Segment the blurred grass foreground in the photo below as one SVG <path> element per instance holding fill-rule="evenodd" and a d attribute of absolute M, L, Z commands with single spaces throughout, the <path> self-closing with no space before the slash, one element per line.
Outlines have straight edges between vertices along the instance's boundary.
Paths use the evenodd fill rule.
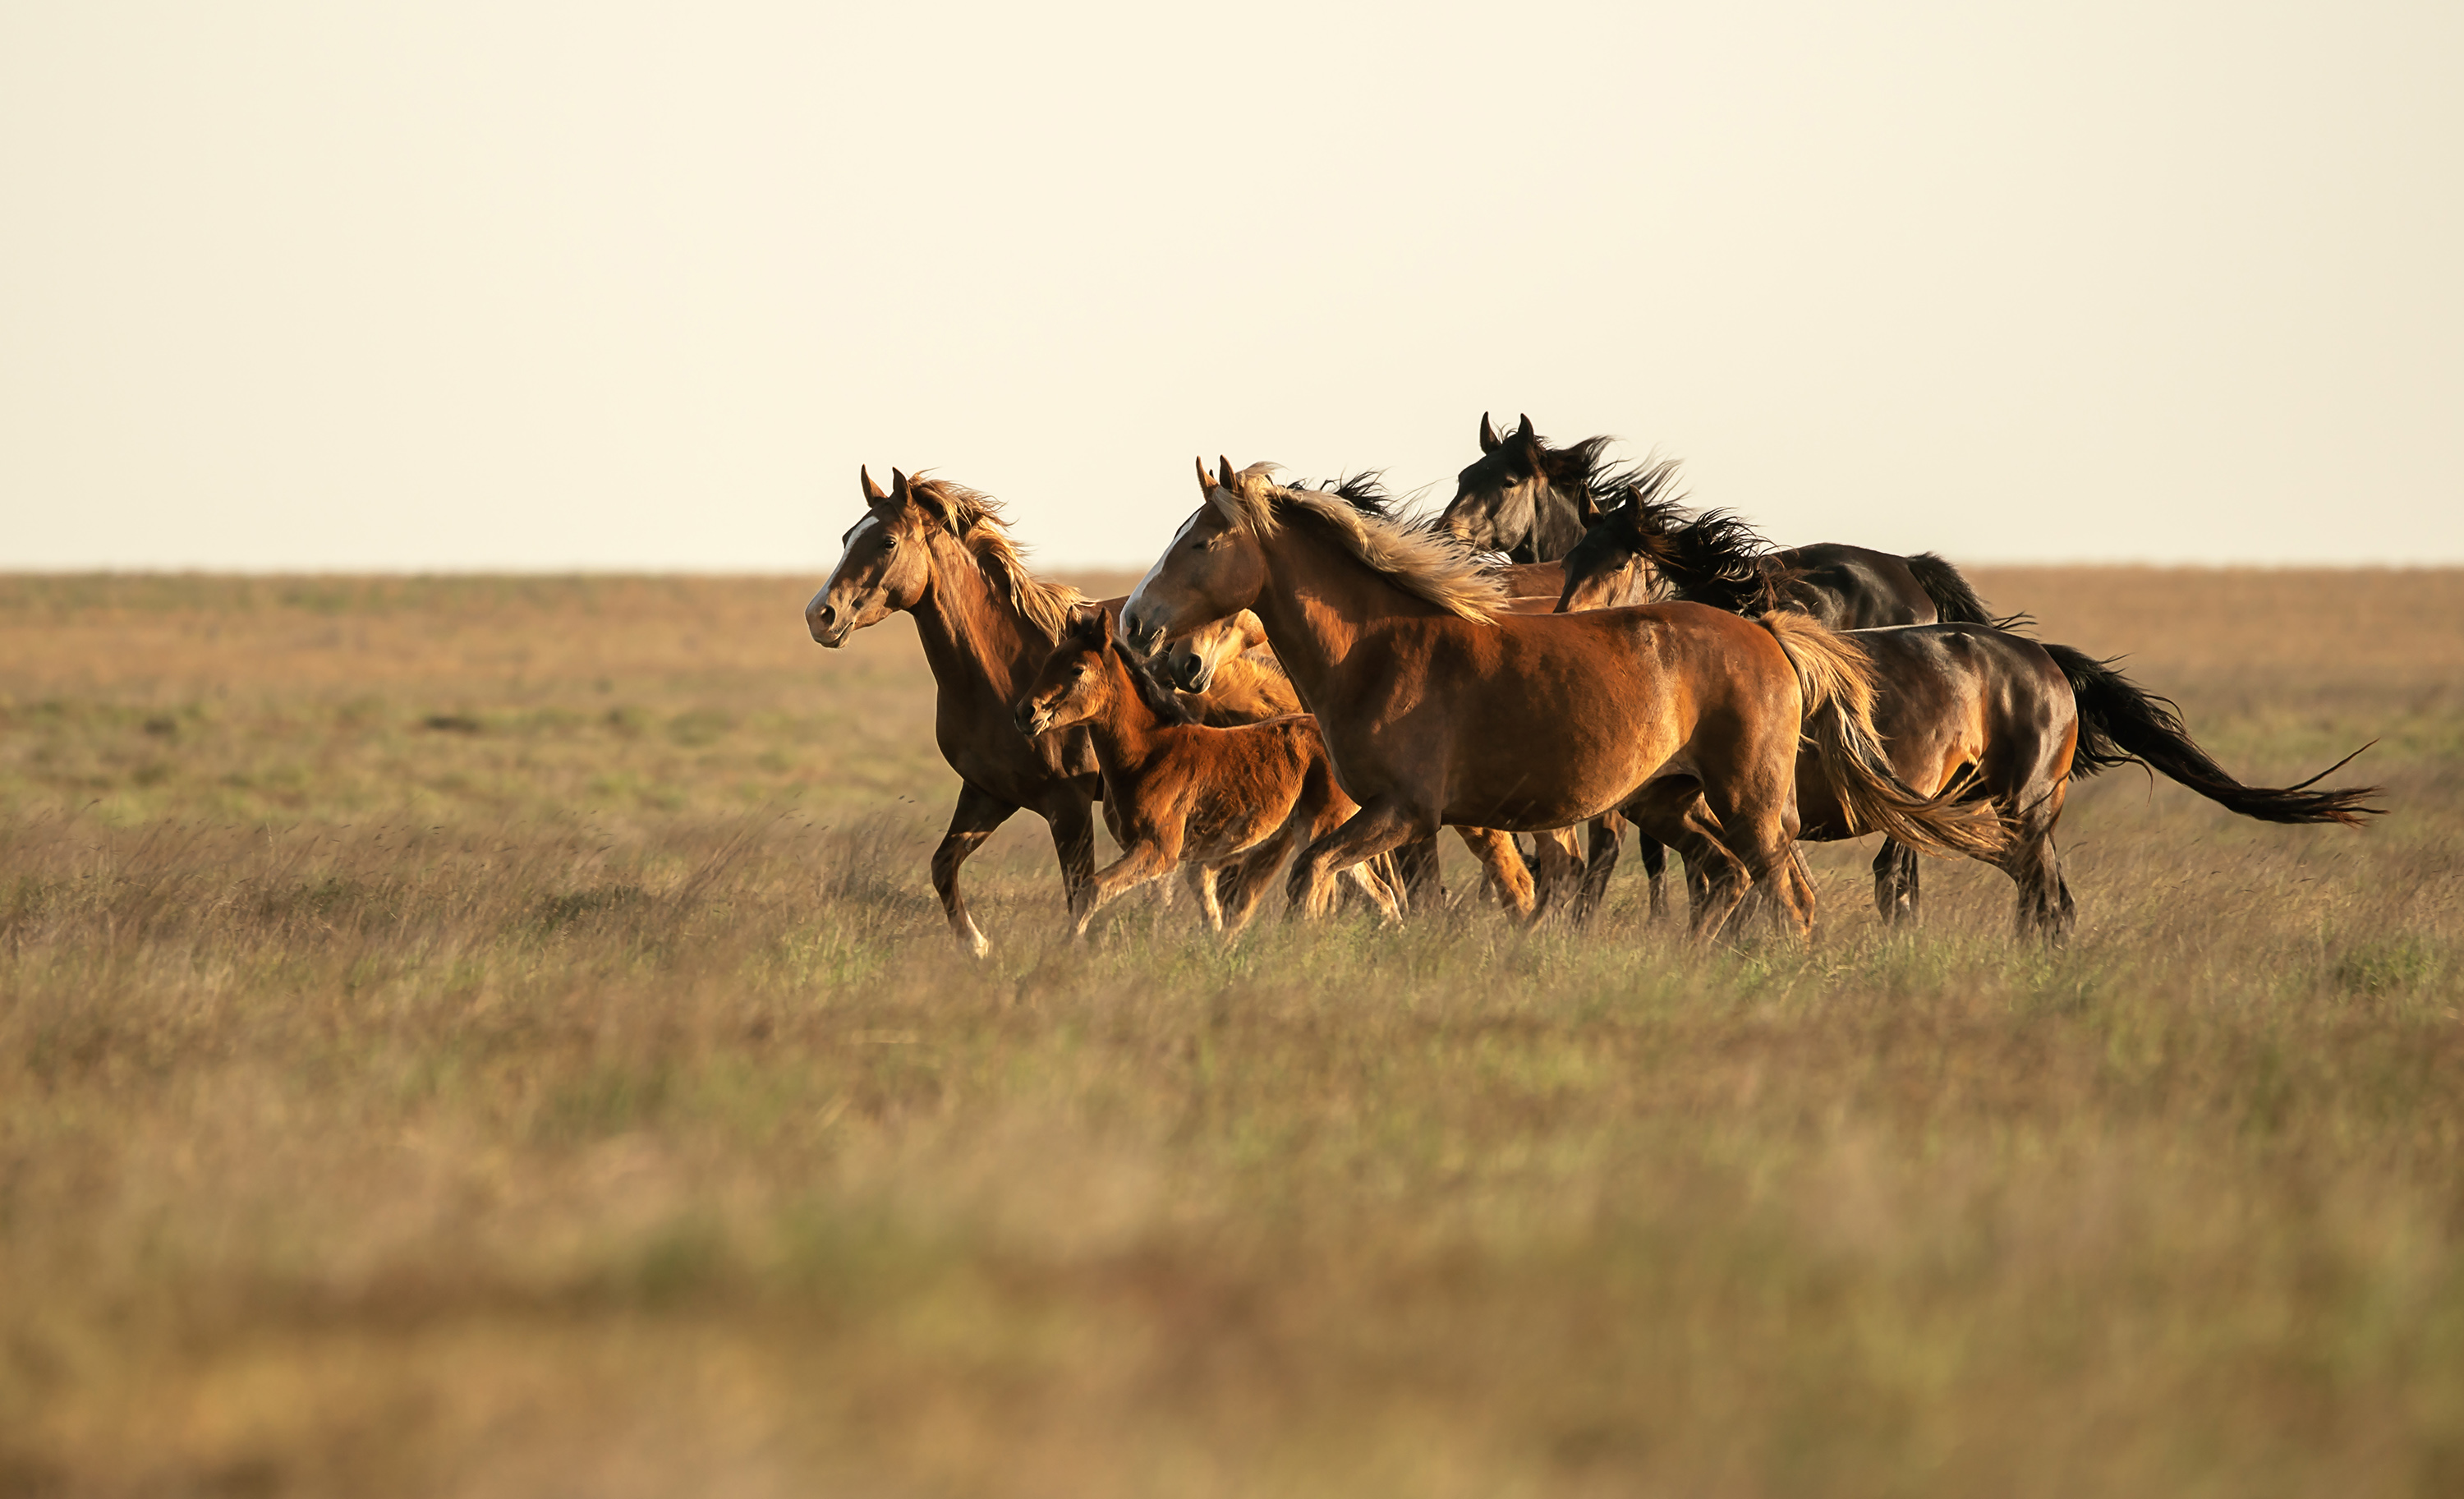
<path fill-rule="evenodd" d="M 1878 926 L 1859 846 L 1812 850 L 1823 907 L 1810 951 L 1756 936 L 1700 954 L 1644 917 L 1631 858 L 1595 929 L 1519 932 L 1476 899 L 1401 930 L 1265 921 L 1237 948 L 1200 939 L 1189 906 L 1129 900 L 1073 950 L 1041 823 L 1022 815 L 967 870 L 993 957 L 971 964 L 949 942 L 924 871 L 956 784 L 932 746 L 930 680 L 903 620 L 821 652 L 798 618 L 815 580 L 0 578 L 0 1494 L 2079 1495 L 2464 1493 L 2464 574 L 1981 571 L 1981 591 L 2178 698 L 2194 732 L 2236 773 L 2280 783 L 2377 737 L 2353 777 L 2386 783 L 2392 813 L 2365 833 L 2259 827 L 2129 771 L 2080 787 L 2062 825 L 2080 933 L 2064 953 L 2013 944 L 2008 881 L 1983 866 L 1929 864 L 1922 931 Z"/>

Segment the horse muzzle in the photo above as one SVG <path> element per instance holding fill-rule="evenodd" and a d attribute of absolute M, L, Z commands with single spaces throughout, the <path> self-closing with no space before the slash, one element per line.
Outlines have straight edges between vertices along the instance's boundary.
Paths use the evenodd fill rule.
<path fill-rule="evenodd" d="M 1023 735 L 1030 739 L 1047 731 L 1053 716 L 1051 710 L 1047 707 L 1029 702 L 1021 704 L 1016 711 L 1016 720 Z"/>
<path fill-rule="evenodd" d="M 1125 609 L 1120 618 L 1116 633 L 1122 645 L 1140 658 L 1150 656 L 1161 642 L 1163 631 L 1160 626 L 1147 623 Z"/>
<path fill-rule="evenodd" d="M 1175 650 L 1166 657 L 1163 673 L 1179 691 L 1190 693 L 1204 693 L 1209 689 L 1214 672 L 1212 664 L 1199 652 L 1187 650 Z"/>

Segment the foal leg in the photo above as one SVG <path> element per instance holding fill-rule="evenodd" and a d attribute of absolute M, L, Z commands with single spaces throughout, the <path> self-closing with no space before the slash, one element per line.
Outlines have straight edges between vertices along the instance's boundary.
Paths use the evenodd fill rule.
<path fill-rule="evenodd" d="M 963 784 L 944 837 L 930 861 L 932 882 L 953 934 L 972 957 L 982 958 L 989 944 L 973 919 L 958 890 L 958 871 L 967 858 L 1019 808 L 969 784 Z"/>
<path fill-rule="evenodd" d="M 1191 860 L 1184 864 L 1185 880 L 1199 903 L 1201 915 L 1209 930 L 1219 935 L 1224 931 L 1224 915 L 1218 895 L 1217 881 L 1221 867 Z"/>
<path fill-rule="evenodd" d="M 1072 938 L 1084 940 L 1092 918 L 1102 907 L 1128 891 L 1170 873 L 1178 861 L 1178 849 L 1159 839 L 1148 838 L 1134 841 L 1121 858 L 1091 876 L 1071 900 Z"/>

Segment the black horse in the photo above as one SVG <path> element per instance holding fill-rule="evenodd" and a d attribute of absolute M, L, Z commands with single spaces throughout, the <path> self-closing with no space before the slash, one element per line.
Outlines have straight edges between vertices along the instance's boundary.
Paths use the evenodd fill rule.
<path fill-rule="evenodd" d="M 1545 562 L 1565 560 L 1602 517 L 1604 504 L 1630 485 L 1663 491 L 1675 472 L 1673 462 L 1620 467 L 1607 462 L 1606 451 L 1616 439 L 1602 434 L 1557 449 L 1536 434 L 1527 413 L 1514 432 L 1500 439 L 1485 412 L 1480 427 L 1481 458 L 1460 471 L 1458 493 L 1436 524 L 1478 548 L 1505 553 L 1514 562 Z M 1825 542 L 1773 552 L 1769 562 L 1800 580 L 1788 606 L 1801 608 L 1834 630 L 1947 622 L 1991 624 L 1991 616 L 1955 567 L 1935 554 L 1898 555 L 1842 543 Z"/>
<path fill-rule="evenodd" d="M 2071 925 L 2071 900 L 2053 852 L 2053 835 L 2068 783 L 2123 763 L 2143 763 L 2237 814 L 2282 824 L 2359 824 L 2376 788 L 2307 790 L 2352 757 L 2290 788 L 2253 787 L 2228 774 L 2190 738 L 2174 706 L 2075 648 L 2035 642 L 2008 630 L 2015 617 L 1989 626 L 1961 622 L 1865 628 L 1858 635 L 1876 670 L 1876 717 L 1897 773 L 1928 795 L 1959 787 L 1967 798 L 1991 801 L 2013 837 L 1997 861 L 2020 888 L 2020 928 L 2058 938 Z M 1568 558 L 1560 610 L 1584 607 L 1586 598 L 1621 586 L 1630 568 L 1649 564 L 1668 596 L 1750 615 L 1787 607 L 1817 612 L 1826 584 L 1783 564 L 1744 521 L 1720 511 L 1694 517 L 1652 490 L 1633 485 Z M 1916 915 L 1920 868 L 1913 851 L 1886 838 L 1874 863 L 1877 904 L 1894 921 Z M 1856 828 L 1820 806 L 1820 787 L 1800 784 L 1805 838 L 1820 841 L 1856 836 Z M 1585 893 L 1594 901 L 1606 875 L 1595 859 Z"/>

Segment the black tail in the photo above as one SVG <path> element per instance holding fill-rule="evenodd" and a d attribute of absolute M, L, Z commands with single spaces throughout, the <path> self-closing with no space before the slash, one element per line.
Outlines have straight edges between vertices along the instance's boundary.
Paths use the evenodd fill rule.
<path fill-rule="evenodd" d="M 1904 558 L 1907 567 L 1935 605 L 1940 623 L 1995 625 L 1993 617 L 1957 568 L 1938 555 L 1927 551 Z"/>
<path fill-rule="evenodd" d="M 2311 791 L 2303 789 L 2349 762 L 2353 755 L 2296 786 L 2281 788 L 2245 786 L 2215 763 L 2189 737 L 2173 702 L 2142 690 L 2110 666 L 2067 646 L 2047 644 L 2043 648 L 2062 670 L 2074 692 L 2079 713 L 2079 738 L 2072 768 L 2074 778 L 2084 778 L 2121 763 L 2141 762 L 2235 813 L 2265 821 L 2286 824 L 2336 823 L 2360 827 L 2362 817 L 2384 809 L 2362 805 L 2380 791 L 2378 787 Z"/>

